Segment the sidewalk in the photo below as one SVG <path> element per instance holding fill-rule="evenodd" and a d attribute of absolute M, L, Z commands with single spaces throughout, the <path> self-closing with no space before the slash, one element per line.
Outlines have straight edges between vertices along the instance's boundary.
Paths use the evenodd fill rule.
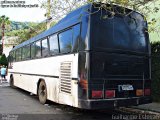
<path fill-rule="evenodd" d="M 9 82 L 7 80 L 3 81 L 5 80 L 2 81 L 1 79 L 0 86 L 0 87 L 3 86 L 1 87 L 5 86 L 9 86 Z"/>
<path fill-rule="evenodd" d="M 156 112 L 160 114 L 160 103 L 157 103 L 153 102 L 153 103 L 141 105 L 132 107 L 132 108 L 144 110 L 154 112 Z"/>

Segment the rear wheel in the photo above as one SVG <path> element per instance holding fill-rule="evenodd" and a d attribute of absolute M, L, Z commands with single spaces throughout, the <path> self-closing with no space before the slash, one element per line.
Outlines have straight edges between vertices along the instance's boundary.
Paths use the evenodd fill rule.
<path fill-rule="evenodd" d="M 45 104 L 47 101 L 47 89 L 46 84 L 44 80 L 42 80 L 39 85 L 38 88 L 38 95 L 40 103 Z"/>
<path fill-rule="evenodd" d="M 16 88 L 14 85 L 14 80 L 12 74 L 10 77 L 10 87 L 15 88 Z"/>

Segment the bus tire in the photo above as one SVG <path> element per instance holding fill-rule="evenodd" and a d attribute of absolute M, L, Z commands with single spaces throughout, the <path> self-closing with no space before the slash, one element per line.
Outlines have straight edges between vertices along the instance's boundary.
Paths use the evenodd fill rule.
<path fill-rule="evenodd" d="M 44 80 L 40 81 L 38 88 L 38 97 L 41 104 L 45 104 L 47 101 L 47 89 L 46 84 Z"/>
<path fill-rule="evenodd" d="M 16 88 L 14 85 L 14 80 L 12 74 L 10 77 L 10 87 L 15 88 Z"/>

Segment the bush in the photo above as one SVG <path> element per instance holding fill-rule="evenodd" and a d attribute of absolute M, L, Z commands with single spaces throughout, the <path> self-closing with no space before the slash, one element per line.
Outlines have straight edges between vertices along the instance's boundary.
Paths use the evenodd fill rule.
<path fill-rule="evenodd" d="M 152 93 L 153 101 L 160 102 L 160 42 L 153 42 L 155 43 L 151 43 L 151 51 L 152 55 L 150 56 L 152 56 L 151 61 L 152 59 Z"/>
<path fill-rule="evenodd" d="M 0 65 L 3 65 L 8 66 L 8 61 L 5 55 L 6 54 L 4 54 L 0 56 Z"/>

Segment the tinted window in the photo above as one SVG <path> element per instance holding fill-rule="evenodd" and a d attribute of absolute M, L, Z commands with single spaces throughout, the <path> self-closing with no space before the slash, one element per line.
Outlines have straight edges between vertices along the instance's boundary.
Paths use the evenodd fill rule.
<path fill-rule="evenodd" d="M 28 46 L 24 46 L 22 49 L 22 60 L 25 60 L 30 59 L 30 45 L 26 45 Z"/>
<path fill-rule="evenodd" d="M 50 50 L 50 54 L 53 55 L 59 53 L 58 42 L 58 40 L 57 35 L 52 35 L 51 37 L 50 35 L 49 42 Z"/>
<path fill-rule="evenodd" d="M 23 47 L 22 50 L 22 60 L 25 60 L 25 54 L 24 56 L 25 51 L 25 47 Z"/>
<path fill-rule="evenodd" d="M 35 58 L 36 49 L 35 45 L 36 47 L 35 43 L 32 43 L 31 46 L 31 58 Z"/>
<path fill-rule="evenodd" d="M 15 52 L 13 50 L 11 53 L 10 51 L 9 60 L 11 62 L 15 61 Z"/>
<path fill-rule="evenodd" d="M 10 52 L 9 55 L 9 62 L 13 62 L 13 52 Z"/>
<path fill-rule="evenodd" d="M 20 48 L 16 50 L 16 61 L 20 61 L 21 59 L 21 48 Z"/>
<path fill-rule="evenodd" d="M 35 56 L 37 57 L 41 57 L 41 41 L 37 41 L 35 47 Z"/>
<path fill-rule="evenodd" d="M 13 51 L 9 53 L 8 59 L 9 63 L 8 64 L 8 68 L 10 68 L 10 70 L 13 66 L 12 62 L 13 64 L 13 54 L 14 52 Z"/>
<path fill-rule="evenodd" d="M 13 53 L 13 61 L 16 61 L 15 52 L 14 50 Z"/>
<path fill-rule="evenodd" d="M 73 46 L 72 50 L 73 52 L 77 52 L 78 50 L 78 44 L 80 37 L 80 24 L 79 24 L 73 27 Z"/>
<path fill-rule="evenodd" d="M 67 30 L 67 31 L 60 33 L 59 36 L 60 50 L 61 53 L 66 53 L 71 52 L 72 46 L 72 30 Z"/>
<path fill-rule="evenodd" d="M 43 57 L 48 56 L 49 52 L 48 47 L 48 41 L 49 40 L 45 39 L 43 40 L 42 41 L 42 55 Z"/>
<path fill-rule="evenodd" d="M 147 45 L 146 40 L 148 39 L 145 33 L 146 23 L 141 15 L 135 12 L 133 12 L 130 14 L 126 16 L 121 16 L 117 14 L 112 18 L 104 19 L 100 16 L 107 16 L 106 11 L 105 11 L 102 13 L 98 12 L 100 13 L 93 14 L 92 18 L 91 22 L 92 20 L 91 27 L 92 25 L 91 39 L 93 44 L 94 42 L 94 49 L 117 49 L 125 51 L 125 50 L 130 51 L 142 52 L 146 52 L 147 48 Z"/>

